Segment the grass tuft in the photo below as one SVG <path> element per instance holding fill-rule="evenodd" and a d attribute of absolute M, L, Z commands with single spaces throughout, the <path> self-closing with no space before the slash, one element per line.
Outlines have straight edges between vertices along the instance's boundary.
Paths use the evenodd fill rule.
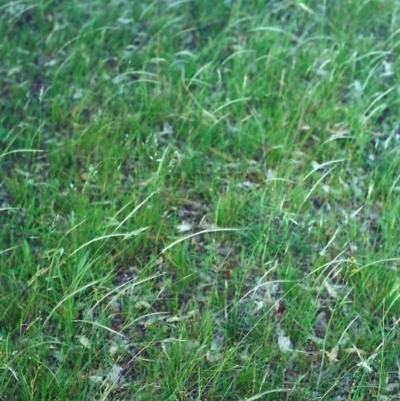
<path fill-rule="evenodd" d="M 398 400 L 399 288 L 400 145 L 397 86 L 399 71 L 398 8 L 395 1 L 208 1 L 145 0 L 141 2 L 91 0 L 84 2 L 9 2 L 0 6 L 0 111 L 0 398 L 7 400 L 248 400 Z"/>

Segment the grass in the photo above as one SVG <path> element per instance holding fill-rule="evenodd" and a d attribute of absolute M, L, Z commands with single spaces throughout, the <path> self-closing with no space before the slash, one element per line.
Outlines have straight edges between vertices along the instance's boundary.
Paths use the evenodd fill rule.
<path fill-rule="evenodd" d="M 0 311 L 0 395 L 3 400 L 375 400 L 396 400 L 399 389 L 399 288 L 400 145 L 398 108 L 399 48 L 399 11 L 397 1 L 219 1 L 107 1 L 65 2 L 28 0 L 0 5 L 1 64 L 0 125 Z"/>

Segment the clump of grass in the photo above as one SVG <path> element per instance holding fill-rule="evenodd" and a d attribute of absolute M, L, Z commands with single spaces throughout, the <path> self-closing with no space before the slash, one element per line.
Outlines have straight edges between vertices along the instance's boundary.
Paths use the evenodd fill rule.
<path fill-rule="evenodd" d="M 397 399 L 399 286 L 398 274 L 399 154 L 396 84 L 397 66 L 397 9 L 388 2 L 258 2 L 163 1 L 132 3 L 92 1 L 80 4 L 11 2 L 0 7 L 2 76 L 0 131 L 0 281 L 1 285 L 0 394 L 5 399 L 65 399 L 210 400 Z"/>

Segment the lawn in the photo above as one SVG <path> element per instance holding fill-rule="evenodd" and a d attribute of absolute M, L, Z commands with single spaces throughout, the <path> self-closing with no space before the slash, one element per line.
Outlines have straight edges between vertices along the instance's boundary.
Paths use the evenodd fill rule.
<path fill-rule="evenodd" d="M 0 400 L 197 400 L 201 401 L 306 400 L 399 400 L 400 386 L 400 113 L 400 3 L 396 0 L 308 0 L 214 0 L 109 0 L 65 1 L 26 0 L 2 2 L 0 9 Z"/>

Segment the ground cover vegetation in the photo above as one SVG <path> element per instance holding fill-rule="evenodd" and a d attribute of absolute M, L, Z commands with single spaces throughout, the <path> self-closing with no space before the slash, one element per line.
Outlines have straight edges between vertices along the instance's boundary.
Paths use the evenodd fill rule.
<path fill-rule="evenodd" d="M 0 8 L 0 286 L 0 396 L 4 400 L 399 400 L 399 341 L 400 283 L 399 272 L 400 160 L 399 91 L 400 3 L 394 0 L 282 1 L 143 0 L 31 1 L 3 2 Z"/>

